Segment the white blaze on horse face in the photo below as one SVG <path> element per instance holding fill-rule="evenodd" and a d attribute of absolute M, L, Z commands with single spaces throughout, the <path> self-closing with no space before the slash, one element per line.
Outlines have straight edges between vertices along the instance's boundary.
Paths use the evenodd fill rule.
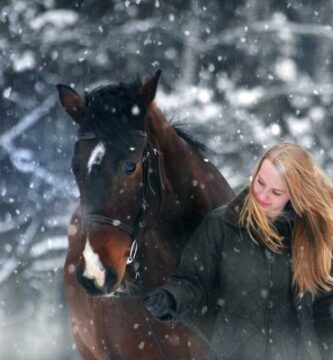
<path fill-rule="evenodd" d="M 106 151 L 105 146 L 103 142 L 99 142 L 93 150 L 89 158 L 87 166 L 89 175 L 92 169 L 93 165 L 97 165 L 101 163 Z"/>
<path fill-rule="evenodd" d="M 104 286 L 105 280 L 105 270 L 99 258 L 98 254 L 95 253 L 90 245 L 89 236 L 86 241 L 86 244 L 83 252 L 83 256 L 85 261 L 85 269 L 82 275 L 89 279 L 94 280 L 96 284 L 100 287 Z"/>

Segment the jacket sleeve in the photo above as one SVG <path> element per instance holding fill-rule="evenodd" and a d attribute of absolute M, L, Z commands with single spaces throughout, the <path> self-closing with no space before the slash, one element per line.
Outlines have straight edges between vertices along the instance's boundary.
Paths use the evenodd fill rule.
<path fill-rule="evenodd" d="M 313 309 L 315 325 L 316 330 L 319 342 L 320 349 L 324 360 L 333 360 L 333 289 L 329 292 L 319 291 L 313 303 Z"/>
<path fill-rule="evenodd" d="M 214 210 L 206 216 L 186 245 L 182 254 L 178 268 L 172 274 L 167 281 L 162 287 L 173 295 L 176 306 L 175 311 L 178 316 L 183 318 L 206 312 L 211 295 L 216 292 L 216 287 L 218 283 L 218 270 L 221 259 L 222 247 L 224 236 L 224 229 L 222 216 L 220 212 Z"/>

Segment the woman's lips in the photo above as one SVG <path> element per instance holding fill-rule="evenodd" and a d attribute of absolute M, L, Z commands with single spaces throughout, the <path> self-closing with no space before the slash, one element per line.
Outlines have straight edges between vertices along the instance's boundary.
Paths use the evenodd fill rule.
<path fill-rule="evenodd" d="M 265 203 L 259 200 L 257 200 L 260 206 L 265 207 L 269 206 L 270 204 L 269 203 Z"/>

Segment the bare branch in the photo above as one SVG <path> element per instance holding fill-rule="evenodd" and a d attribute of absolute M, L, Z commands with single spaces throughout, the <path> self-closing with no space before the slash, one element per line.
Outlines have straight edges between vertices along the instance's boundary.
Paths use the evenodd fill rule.
<path fill-rule="evenodd" d="M 45 100 L 35 109 L 31 112 L 25 116 L 14 126 L 0 137 L 0 146 L 4 147 L 8 151 L 13 149 L 13 145 L 12 143 L 14 139 L 21 135 L 29 128 L 41 119 L 45 115 L 49 113 L 51 108 L 56 104 L 57 99 L 55 95 L 51 95 Z"/>

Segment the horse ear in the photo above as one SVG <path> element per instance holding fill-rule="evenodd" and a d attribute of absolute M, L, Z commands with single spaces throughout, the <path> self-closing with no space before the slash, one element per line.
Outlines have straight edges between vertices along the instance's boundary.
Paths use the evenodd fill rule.
<path fill-rule="evenodd" d="M 141 88 L 139 91 L 139 95 L 143 102 L 147 106 L 154 100 L 156 92 L 159 79 L 161 75 L 162 71 L 160 70 L 161 69 L 157 70 L 153 77 L 146 82 Z"/>
<path fill-rule="evenodd" d="M 85 117 L 86 111 L 86 107 L 82 98 L 75 90 L 68 86 L 62 84 L 58 84 L 57 87 L 59 94 L 60 101 L 63 107 L 68 114 L 73 118 L 76 123 L 82 124 Z"/>

